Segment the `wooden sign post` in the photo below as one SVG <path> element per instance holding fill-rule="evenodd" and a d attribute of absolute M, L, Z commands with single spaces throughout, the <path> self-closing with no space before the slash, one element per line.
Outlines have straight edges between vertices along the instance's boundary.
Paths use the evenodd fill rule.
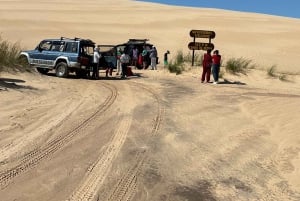
<path fill-rule="evenodd" d="M 192 66 L 194 66 L 195 49 L 196 50 L 212 50 L 214 49 L 214 45 L 211 43 L 211 39 L 215 38 L 216 35 L 214 31 L 200 30 L 191 30 L 190 32 L 190 36 L 193 37 L 193 42 L 191 42 L 188 44 L 188 48 L 191 50 L 193 50 L 192 61 Z M 209 39 L 209 43 L 196 42 L 196 38 L 207 38 Z"/>

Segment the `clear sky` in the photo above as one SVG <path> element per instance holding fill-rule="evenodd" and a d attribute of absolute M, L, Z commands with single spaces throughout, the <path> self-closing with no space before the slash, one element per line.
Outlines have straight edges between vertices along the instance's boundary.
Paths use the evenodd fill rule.
<path fill-rule="evenodd" d="M 143 1 L 152 2 L 173 5 L 178 5 L 195 7 L 214 8 L 230 10 L 239 11 L 251 12 L 267 14 L 296 18 L 300 19 L 300 0 L 140 0 Z"/>

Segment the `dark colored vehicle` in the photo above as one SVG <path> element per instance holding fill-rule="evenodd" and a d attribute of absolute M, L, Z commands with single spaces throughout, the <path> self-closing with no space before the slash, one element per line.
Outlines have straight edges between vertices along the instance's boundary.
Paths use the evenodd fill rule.
<path fill-rule="evenodd" d="M 148 51 L 152 48 L 153 44 L 148 43 L 148 39 L 129 39 L 128 42 L 122 44 L 114 45 L 99 45 L 100 47 L 100 52 L 102 56 L 102 59 L 100 59 L 100 67 L 110 65 L 114 65 L 112 66 L 116 67 L 117 59 L 117 51 L 120 50 L 127 53 L 132 59 L 132 51 L 135 47 L 139 50 L 138 51 L 140 55 L 145 47 Z M 136 67 L 139 69 L 143 68 L 142 64 L 138 62 Z M 148 67 L 150 63 L 150 59 L 148 54 L 147 59 L 147 67 Z"/>
<path fill-rule="evenodd" d="M 68 77 L 69 73 L 75 72 L 78 77 L 84 77 L 87 73 L 91 65 L 95 43 L 88 39 L 75 38 L 73 39 L 62 37 L 59 39 L 48 39 L 42 40 L 39 44 L 34 50 L 24 51 L 20 52 L 20 58 L 26 60 L 31 66 L 36 67 L 37 71 L 43 74 L 47 74 L 51 70 L 55 70 L 56 76 L 61 77 Z"/>

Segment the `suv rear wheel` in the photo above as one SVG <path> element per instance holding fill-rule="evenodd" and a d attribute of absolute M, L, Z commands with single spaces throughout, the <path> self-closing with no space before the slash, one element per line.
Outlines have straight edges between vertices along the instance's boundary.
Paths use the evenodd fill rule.
<path fill-rule="evenodd" d="M 68 67 L 66 63 L 64 62 L 59 62 L 56 66 L 56 76 L 59 77 L 68 77 L 69 72 L 68 71 Z"/>

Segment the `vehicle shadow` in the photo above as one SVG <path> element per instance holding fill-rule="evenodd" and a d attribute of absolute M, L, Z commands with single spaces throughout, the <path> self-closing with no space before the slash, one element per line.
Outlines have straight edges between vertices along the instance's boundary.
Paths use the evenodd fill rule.
<path fill-rule="evenodd" d="M 125 78 L 121 78 L 121 76 L 117 75 L 109 76 L 105 76 L 105 73 L 101 72 L 99 74 L 99 79 L 94 79 L 91 77 L 87 76 L 79 78 L 74 74 L 69 73 L 68 77 L 62 79 L 82 79 L 98 81 L 99 80 L 123 80 L 136 79 L 143 78 L 142 73 L 133 73 L 133 75 L 128 76 Z M 53 72 L 48 72 L 46 76 L 57 77 L 55 73 Z"/>
<path fill-rule="evenodd" d="M 19 84 L 20 83 L 25 83 L 26 81 L 18 79 L 6 78 L 0 78 L 0 90 L 5 91 L 7 91 L 9 89 L 23 89 L 36 90 L 36 88 L 30 86 Z"/>

